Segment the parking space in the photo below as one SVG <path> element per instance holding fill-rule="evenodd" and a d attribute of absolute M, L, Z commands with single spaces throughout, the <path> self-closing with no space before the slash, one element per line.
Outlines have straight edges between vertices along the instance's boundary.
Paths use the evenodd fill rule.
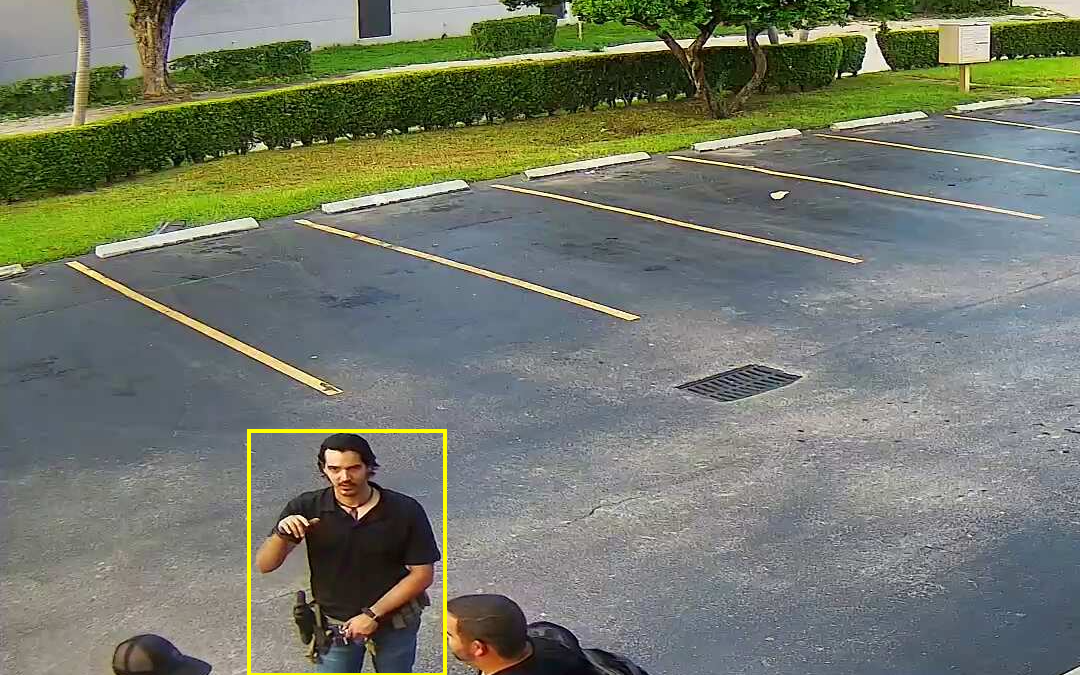
<path fill-rule="evenodd" d="M 1077 594 L 1074 481 L 1077 433 L 1059 433 L 1080 405 L 1075 369 L 1060 366 L 1075 341 L 1080 252 L 1080 106 L 1041 104 L 857 131 L 808 133 L 802 138 L 718 152 L 680 153 L 610 170 L 527 181 L 515 177 L 474 185 L 472 191 L 345 214 L 306 213 L 268 221 L 256 232 L 126 256 L 45 266 L 0 286 L 0 321 L 10 339 L 0 358 L 2 497 L 25 517 L 8 525 L 28 545 L 7 557 L 0 600 L 20 616 L 11 631 L 28 636 L 92 607 L 99 631 L 13 657 L 15 672 L 60 673 L 70 649 L 98 655 L 92 639 L 127 631 L 122 577 L 150 561 L 173 571 L 155 593 L 186 596 L 189 608 L 140 606 L 145 623 L 183 635 L 194 624 L 222 658 L 221 671 L 243 670 L 239 612 L 205 613 L 210 606 L 243 601 L 243 536 L 242 501 L 243 433 L 246 428 L 450 428 L 451 590 L 498 589 L 661 672 L 939 674 L 965 630 L 978 633 L 957 672 L 1062 672 L 1076 657 L 1071 604 L 1045 600 Z M 198 487 L 193 507 L 183 485 L 163 485 L 157 498 L 183 509 L 191 532 L 145 532 L 155 547 L 196 540 L 211 548 L 193 556 L 135 549 L 115 526 L 117 504 L 148 496 L 137 481 L 155 471 L 149 459 Z M 745 363 L 765 363 L 803 376 L 799 383 L 767 395 L 723 406 L 674 387 Z M 56 467 L 86 481 L 88 499 L 78 507 L 41 508 L 42 487 Z M 283 616 L 273 659 L 289 663 L 288 600 L 255 591 L 260 616 Z M 61 604 L 9 589 L 59 575 L 73 581 Z M 281 451 L 274 484 L 310 477 L 309 458 Z M 1002 602 L 1032 619 L 1016 637 L 994 642 Z M 1052 455 L 1017 453 L 1035 423 L 1054 429 Z M 1011 553 L 1047 543 L 1047 532 L 1060 532 L 1054 560 Z M 64 525 L 75 518 L 95 520 L 90 539 Z M 998 499 L 971 506 L 984 482 Z M 1024 577 L 1023 566 L 1038 561 L 1044 580 Z M 439 644 L 425 644 L 421 660 L 436 663 Z M 993 589 L 971 594 L 967 579 Z M 1050 609 L 1036 618 L 1033 597 Z"/>

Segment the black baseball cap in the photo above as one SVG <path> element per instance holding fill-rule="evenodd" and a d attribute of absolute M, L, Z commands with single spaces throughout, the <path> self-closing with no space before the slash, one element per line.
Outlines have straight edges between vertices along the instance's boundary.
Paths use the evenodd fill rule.
<path fill-rule="evenodd" d="M 208 663 L 183 654 L 170 642 L 164 638 L 153 634 L 144 634 L 132 637 L 116 646 L 113 659 L 113 670 L 116 675 L 207 675 L 213 669 Z"/>

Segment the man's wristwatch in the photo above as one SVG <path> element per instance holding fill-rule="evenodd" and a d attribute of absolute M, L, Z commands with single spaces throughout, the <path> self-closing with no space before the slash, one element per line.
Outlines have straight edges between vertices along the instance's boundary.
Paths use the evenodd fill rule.
<path fill-rule="evenodd" d="M 370 608 L 365 607 L 361 611 L 361 613 L 368 616 L 373 620 L 377 622 L 379 619 L 378 615 Z"/>

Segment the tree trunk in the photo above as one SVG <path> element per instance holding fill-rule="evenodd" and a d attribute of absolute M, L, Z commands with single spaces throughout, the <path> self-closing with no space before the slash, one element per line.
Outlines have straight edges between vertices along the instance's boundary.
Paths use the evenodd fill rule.
<path fill-rule="evenodd" d="M 77 67 L 75 75 L 73 109 L 71 126 L 79 126 L 85 123 L 89 95 L 90 81 L 90 28 L 88 0 L 76 0 L 75 4 L 79 25 L 78 32 Z"/>
<path fill-rule="evenodd" d="M 704 103 L 710 115 L 717 118 L 721 116 L 722 107 L 717 99 L 715 91 L 708 80 L 703 55 L 703 50 L 719 22 L 714 19 L 703 25 L 699 26 L 699 35 L 689 47 L 683 48 L 669 32 L 661 30 L 656 31 L 678 60 L 689 80 L 693 83 L 697 99 Z"/>
<path fill-rule="evenodd" d="M 139 54 L 143 80 L 143 98 L 158 98 L 168 95 L 172 90 L 167 71 L 171 32 L 175 15 L 185 0 L 132 0 L 134 10 L 131 16 L 131 25 Z"/>
<path fill-rule="evenodd" d="M 725 102 L 723 114 L 729 116 L 741 110 L 752 93 L 758 90 L 765 76 L 767 69 L 767 60 L 764 50 L 758 43 L 757 38 L 762 30 L 756 29 L 747 24 L 746 29 L 746 41 L 752 57 L 753 67 L 750 79 L 740 90 Z"/>

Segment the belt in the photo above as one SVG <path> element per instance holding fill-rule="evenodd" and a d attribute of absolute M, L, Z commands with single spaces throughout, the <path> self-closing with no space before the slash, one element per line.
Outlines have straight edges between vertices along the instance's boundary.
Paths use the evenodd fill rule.
<path fill-rule="evenodd" d="M 385 625 L 383 622 L 388 618 L 390 627 L 396 630 L 403 629 L 420 621 L 422 613 L 426 607 L 431 605 L 430 598 L 425 590 L 418 596 L 411 599 L 402 606 L 380 621 L 380 626 Z M 324 614 L 323 618 L 328 624 L 343 625 L 348 622 L 335 619 Z"/>

